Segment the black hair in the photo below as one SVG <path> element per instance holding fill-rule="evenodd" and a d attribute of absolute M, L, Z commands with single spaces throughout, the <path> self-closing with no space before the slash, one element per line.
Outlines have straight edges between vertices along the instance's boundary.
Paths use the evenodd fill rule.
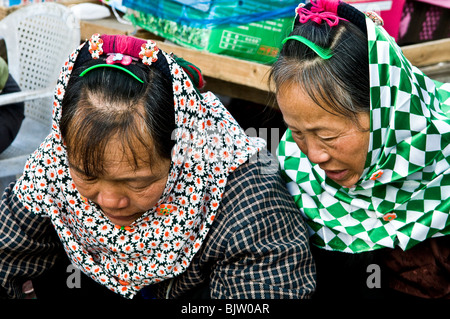
<path fill-rule="evenodd" d="M 299 35 L 324 48 L 331 49 L 333 56 L 329 59 L 325 60 L 318 56 L 314 51 L 304 44 L 295 40 L 288 40 L 284 45 L 277 60 L 272 67 L 269 78 L 275 85 L 276 93 L 283 84 L 290 82 L 300 85 L 317 105 L 321 106 L 326 105 L 331 112 L 346 116 L 357 122 L 357 113 L 368 112 L 370 105 L 370 90 L 367 36 L 365 30 L 364 16 L 361 23 L 356 24 L 341 19 L 338 25 L 331 27 L 324 21 L 320 24 L 310 20 L 305 23 L 296 23 L 290 35 Z M 361 16 L 357 15 L 360 21 Z"/>
<path fill-rule="evenodd" d="M 171 138 L 175 125 L 173 94 L 170 75 L 153 66 L 148 66 L 136 61 L 125 67 L 145 83 L 141 83 L 122 70 L 104 67 L 91 70 L 81 77 L 80 72 L 96 64 L 105 63 L 104 57 L 96 60 L 88 59 L 75 65 L 62 102 L 62 115 L 60 123 L 61 134 L 66 146 L 69 160 L 80 164 L 86 175 L 95 177 L 104 173 L 103 160 L 104 152 L 109 141 L 114 137 L 120 139 L 123 149 L 132 151 L 135 168 L 139 160 L 145 160 L 151 164 L 152 159 L 170 159 L 174 142 Z M 149 158 L 145 159 L 139 158 L 135 150 L 138 142 L 148 149 Z"/>

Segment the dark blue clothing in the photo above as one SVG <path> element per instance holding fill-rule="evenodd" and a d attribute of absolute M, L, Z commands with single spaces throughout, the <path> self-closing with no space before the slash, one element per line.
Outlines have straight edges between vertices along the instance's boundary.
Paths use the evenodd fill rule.
<path fill-rule="evenodd" d="M 0 106 L 0 154 L 12 143 L 16 136 L 20 128 L 22 122 L 24 118 L 24 102 L 12 103 L 14 104 L 4 105 Z M 20 88 L 14 79 L 10 74 L 6 83 L 1 93 L 2 94 L 18 92 L 20 91 Z"/>

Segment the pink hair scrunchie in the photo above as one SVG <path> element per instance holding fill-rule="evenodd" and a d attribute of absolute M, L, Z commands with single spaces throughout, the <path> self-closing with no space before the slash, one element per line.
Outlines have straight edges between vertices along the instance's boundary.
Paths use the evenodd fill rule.
<path fill-rule="evenodd" d="M 311 1 L 312 6 L 310 10 L 306 9 L 303 4 L 299 5 L 296 10 L 297 15 L 298 14 L 300 23 L 305 23 L 310 20 L 320 24 L 324 21 L 331 27 L 336 26 L 339 22 L 341 20 L 349 21 L 337 15 L 337 9 L 341 0 L 316 0 L 315 2 Z"/>

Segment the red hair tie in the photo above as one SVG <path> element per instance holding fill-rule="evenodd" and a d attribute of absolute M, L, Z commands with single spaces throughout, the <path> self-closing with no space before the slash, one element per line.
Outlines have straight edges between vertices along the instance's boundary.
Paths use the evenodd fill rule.
<path fill-rule="evenodd" d="M 304 8 L 305 4 L 300 4 L 295 11 L 298 14 L 300 23 L 305 23 L 310 20 L 320 24 L 324 21 L 331 27 L 336 26 L 339 22 L 341 20 L 349 21 L 337 15 L 337 8 L 340 2 L 339 0 L 316 0 L 315 2 L 311 1 L 312 6 L 310 10 Z"/>
<path fill-rule="evenodd" d="M 106 35 L 94 34 L 90 40 L 90 51 L 93 57 L 94 58 L 98 58 L 100 54 L 107 53 L 121 54 L 124 56 L 128 56 L 142 59 L 143 64 L 150 65 L 158 60 L 158 55 L 159 49 L 154 41 L 139 39 L 134 37 L 122 35 Z M 111 64 L 114 62 L 110 59 Z"/>

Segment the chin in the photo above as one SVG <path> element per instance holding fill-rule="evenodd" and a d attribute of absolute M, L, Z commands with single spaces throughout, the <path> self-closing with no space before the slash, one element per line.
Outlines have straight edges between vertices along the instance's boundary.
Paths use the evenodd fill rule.
<path fill-rule="evenodd" d="M 105 215 L 110 221 L 112 223 L 115 225 L 120 226 L 128 226 L 130 225 L 141 216 L 142 216 L 143 213 L 138 213 L 128 216 L 113 217 L 109 215 L 106 213 L 104 213 Z"/>
<path fill-rule="evenodd" d="M 333 181 L 343 187 L 349 188 L 353 187 L 358 180 L 355 180 L 353 177 L 353 179 L 335 180 L 333 178 Z"/>
<path fill-rule="evenodd" d="M 349 180 L 337 182 L 337 183 L 343 187 L 347 188 L 351 188 L 354 187 L 356 183 L 357 183 L 359 179 L 351 179 L 353 180 Z"/>

